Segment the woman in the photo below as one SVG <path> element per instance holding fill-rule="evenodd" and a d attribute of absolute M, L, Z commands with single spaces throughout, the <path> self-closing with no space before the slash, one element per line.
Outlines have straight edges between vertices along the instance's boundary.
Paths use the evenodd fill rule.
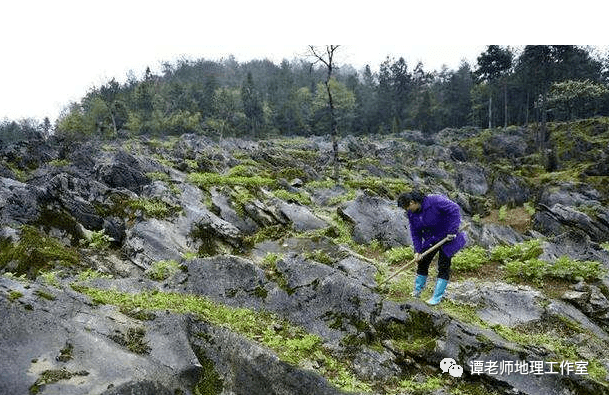
<path fill-rule="evenodd" d="M 458 232 L 461 221 L 460 207 L 445 196 L 437 194 L 425 195 L 419 191 L 400 194 L 397 202 L 398 206 L 407 211 L 413 245 L 415 252 L 415 258 L 418 264 L 413 296 L 419 297 L 426 283 L 429 266 L 435 254 L 439 251 L 438 268 L 438 276 L 433 296 L 427 303 L 435 305 L 441 301 L 450 277 L 451 257 L 466 244 L 466 233 Z M 448 235 L 453 235 L 453 239 L 421 259 L 421 254 Z"/>

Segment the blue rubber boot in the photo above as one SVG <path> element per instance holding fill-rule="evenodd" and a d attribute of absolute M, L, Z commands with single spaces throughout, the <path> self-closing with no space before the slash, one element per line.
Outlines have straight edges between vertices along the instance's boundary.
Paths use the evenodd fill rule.
<path fill-rule="evenodd" d="M 418 274 L 415 278 L 415 287 L 412 296 L 416 298 L 420 297 L 420 295 L 424 287 L 425 287 L 427 276 L 419 275 Z"/>
<path fill-rule="evenodd" d="M 448 280 L 447 280 L 439 278 L 437 280 L 435 289 L 433 297 L 429 300 L 427 302 L 428 304 L 433 305 L 437 305 L 441 301 L 447 286 L 448 282 Z"/>

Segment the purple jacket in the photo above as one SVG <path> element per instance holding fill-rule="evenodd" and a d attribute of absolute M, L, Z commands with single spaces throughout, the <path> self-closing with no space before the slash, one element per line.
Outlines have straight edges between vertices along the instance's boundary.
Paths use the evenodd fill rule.
<path fill-rule="evenodd" d="M 449 234 L 457 234 L 457 237 L 453 240 L 444 244 L 441 248 L 444 253 L 450 258 L 465 245 L 467 239 L 465 232 L 458 232 L 461 221 L 460 207 L 445 196 L 437 194 L 426 196 L 421 204 L 421 210 L 417 213 L 407 211 L 412 239 L 415 252 L 421 253 L 441 240 Z"/>

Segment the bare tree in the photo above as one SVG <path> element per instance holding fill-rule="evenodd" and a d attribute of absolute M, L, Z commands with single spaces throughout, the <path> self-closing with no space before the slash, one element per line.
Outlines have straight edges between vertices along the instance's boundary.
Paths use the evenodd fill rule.
<path fill-rule="evenodd" d="M 333 159 L 334 171 L 333 178 L 338 181 L 339 175 L 338 150 L 337 131 L 337 123 L 334 110 L 333 96 L 330 87 L 330 82 L 334 68 L 336 67 L 334 60 L 335 51 L 339 48 L 339 45 L 325 45 L 325 54 L 311 44 L 309 47 L 310 53 L 316 60 L 311 65 L 311 67 L 317 63 L 321 63 L 325 65 L 327 71 L 326 78 L 324 82 L 328 97 L 328 105 L 330 117 L 331 132 L 333 147 Z"/>

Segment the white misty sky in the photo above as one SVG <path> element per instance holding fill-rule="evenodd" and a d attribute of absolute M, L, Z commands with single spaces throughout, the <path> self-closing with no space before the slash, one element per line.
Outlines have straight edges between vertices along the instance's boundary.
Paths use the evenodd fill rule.
<path fill-rule="evenodd" d="M 20 0 L 3 2 L 0 6 L 0 119 L 41 118 L 47 116 L 53 121 L 71 101 L 78 101 L 94 86 L 99 86 L 113 77 L 123 83 L 131 70 L 139 79 L 147 66 L 158 72 L 162 61 L 174 62 L 179 58 L 219 60 L 233 54 L 239 62 L 267 58 L 277 64 L 283 59 L 304 58 L 308 44 L 338 43 L 342 45 L 336 57 L 338 64 L 350 64 L 359 70 L 367 63 L 375 70 L 386 57 L 404 57 L 411 71 L 419 60 L 427 71 L 439 70 L 444 64 L 454 71 L 464 59 L 474 67 L 478 55 L 490 44 L 517 46 L 527 44 L 597 44 L 608 36 L 604 32 L 603 12 L 590 12 L 591 7 L 598 7 L 593 0 L 583 0 L 577 3 L 578 9 L 567 9 L 551 1 L 547 11 L 540 4 L 531 8 L 530 1 L 518 0 L 510 2 L 509 9 L 493 11 L 485 0 L 459 2 L 446 0 L 413 3 L 408 1 L 382 0 L 359 2 L 340 0 L 311 0 L 295 2 L 273 0 L 173 1 L 115 0 L 93 1 L 73 0 Z M 591 36 L 592 42 L 582 41 L 578 14 L 586 17 L 583 27 L 597 26 L 599 33 Z M 554 23 L 549 29 L 539 21 L 540 14 Z M 531 35 L 526 26 L 540 26 L 543 31 Z M 492 11 L 494 15 L 488 18 L 484 13 Z M 560 22 L 568 16 L 570 24 Z"/>

